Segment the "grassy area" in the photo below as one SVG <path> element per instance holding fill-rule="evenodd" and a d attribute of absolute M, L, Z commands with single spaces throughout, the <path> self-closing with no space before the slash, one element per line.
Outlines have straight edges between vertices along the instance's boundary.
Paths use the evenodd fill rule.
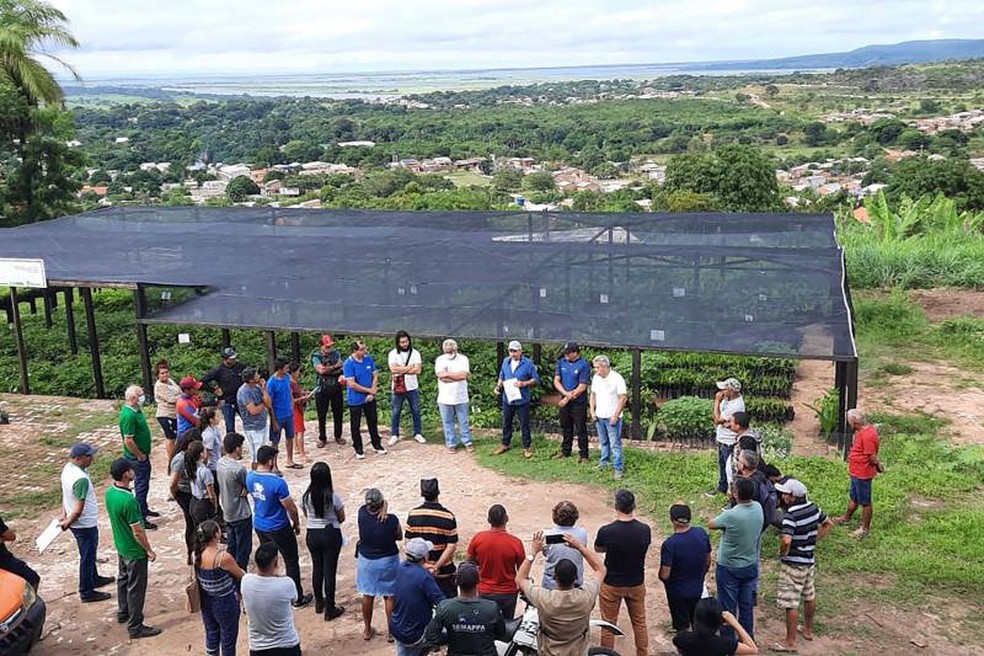
<path fill-rule="evenodd" d="M 444 177 L 451 180 L 457 187 L 466 187 L 471 186 L 488 187 L 493 183 L 490 177 L 469 171 L 458 170 L 447 173 Z"/>
<path fill-rule="evenodd" d="M 977 495 L 984 480 L 984 451 L 975 447 L 954 448 L 937 438 L 945 422 L 930 416 L 876 415 L 882 434 L 882 456 L 888 470 L 875 483 L 876 512 L 871 536 L 862 542 L 849 538 L 849 530 L 838 527 L 819 549 L 823 606 L 828 617 L 846 612 L 861 602 L 878 602 L 915 610 L 928 597 L 945 590 L 948 596 L 984 589 L 984 510 Z M 575 468 L 568 462 L 549 459 L 550 448 L 541 448 L 528 462 L 517 449 L 502 457 L 489 456 L 490 448 L 480 448 L 478 460 L 484 466 L 509 475 L 542 480 L 592 484 L 611 491 L 622 485 L 637 492 L 640 510 L 666 536 L 671 530 L 666 509 L 677 500 L 687 501 L 704 522 L 720 511 L 721 499 L 707 499 L 703 493 L 716 480 L 716 465 L 712 450 L 652 452 L 628 448 L 625 479 L 620 482 L 594 468 Z M 830 515 L 842 513 L 847 500 L 848 477 L 845 463 L 828 459 L 795 457 L 774 462 L 781 470 L 802 479 L 809 487 L 812 499 Z M 775 595 L 778 542 L 776 532 L 771 528 L 763 543 L 764 574 L 763 594 L 768 600 Z M 760 611 L 779 615 L 769 602 L 759 605 Z"/>

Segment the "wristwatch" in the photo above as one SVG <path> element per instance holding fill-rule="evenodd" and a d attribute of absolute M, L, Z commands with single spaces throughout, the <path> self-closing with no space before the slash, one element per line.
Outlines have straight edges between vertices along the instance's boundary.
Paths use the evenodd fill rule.
<path fill-rule="evenodd" d="M 535 562 L 535 554 L 531 554 L 533 553 L 526 555 L 527 560 L 532 563 Z"/>

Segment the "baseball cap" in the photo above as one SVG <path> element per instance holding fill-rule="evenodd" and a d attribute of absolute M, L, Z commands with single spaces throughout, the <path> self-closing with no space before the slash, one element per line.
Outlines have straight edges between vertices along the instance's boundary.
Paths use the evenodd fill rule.
<path fill-rule="evenodd" d="M 95 455 L 100 448 L 84 442 L 78 442 L 72 446 L 70 453 L 70 458 L 76 458 Z"/>
<path fill-rule="evenodd" d="M 237 353 L 233 347 L 227 347 L 221 350 L 221 357 L 224 359 L 237 359 Z"/>
<path fill-rule="evenodd" d="M 439 483 L 437 478 L 420 479 L 420 492 L 422 496 L 436 496 L 440 494 Z"/>
<path fill-rule="evenodd" d="M 689 506 L 685 504 L 675 504 L 670 507 L 670 517 L 672 521 L 683 523 L 689 523 L 692 517 L 691 510 Z"/>
<path fill-rule="evenodd" d="M 723 381 L 717 381 L 716 385 L 718 389 L 723 390 L 728 389 L 737 392 L 741 392 L 741 383 L 735 378 L 731 377 Z"/>
<path fill-rule="evenodd" d="M 463 561 L 458 567 L 456 573 L 456 582 L 459 587 L 470 589 L 474 588 L 479 583 L 479 573 L 477 565 L 471 561 Z"/>
<path fill-rule="evenodd" d="M 796 479 L 791 478 L 783 482 L 775 484 L 775 489 L 779 492 L 789 494 L 795 497 L 804 499 L 807 498 L 808 492 L 806 487 L 803 483 Z"/>
<path fill-rule="evenodd" d="M 334 340 L 330 334 L 323 334 L 321 340 L 321 345 L 325 347 L 329 347 L 334 345 Z"/>
<path fill-rule="evenodd" d="M 576 352 L 580 352 L 580 348 L 577 342 L 567 342 L 564 346 L 563 350 L 564 354 L 567 354 Z"/>
<path fill-rule="evenodd" d="M 187 376 L 182 378 L 179 385 L 182 390 L 191 389 L 200 389 L 203 383 L 192 376 Z"/>
<path fill-rule="evenodd" d="M 516 340 L 511 340 L 508 345 L 508 351 L 522 351 L 522 346 L 520 342 Z"/>
<path fill-rule="evenodd" d="M 433 543 L 422 538 L 417 537 L 408 541 L 405 546 L 404 550 L 407 557 L 417 561 L 424 560 L 433 548 Z"/>

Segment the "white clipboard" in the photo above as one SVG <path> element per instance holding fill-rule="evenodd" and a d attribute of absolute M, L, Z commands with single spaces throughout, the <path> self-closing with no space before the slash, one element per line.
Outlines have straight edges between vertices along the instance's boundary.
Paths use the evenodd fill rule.
<path fill-rule="evenodd" d="M 39 554 L 43 554 L 46 549 L 63 533 L 59 520 L 53 518 L 45 530 L 36 538 L 36 546 Z"/>
<path fill-rule="evenodd" d="M 506 399 L 510 403 L 520 400 L 522 397 L 521 389 L 516 384 L 518 381 L 514 378 L 509 379 L 504 379 L 503 384 L 503 388 Z"/>

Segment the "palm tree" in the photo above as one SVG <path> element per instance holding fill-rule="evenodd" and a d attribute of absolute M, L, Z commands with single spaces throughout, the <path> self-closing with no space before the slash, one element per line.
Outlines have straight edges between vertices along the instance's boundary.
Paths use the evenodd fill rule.
<path fill-rule="evenodd" d="M 43 0 L 0 0 L 0 80 L 9 83 L 32 107 L 61 104 L 64 97 L 62 89 L 40 59 L 51 60 L 67 70 L 76 80 L 80 79 L 78 73 L 68 64 L 47 50 L 52 47 L 78 47 L 78 42 L 66 27 L 68 20 L 64 13 Z"/>

